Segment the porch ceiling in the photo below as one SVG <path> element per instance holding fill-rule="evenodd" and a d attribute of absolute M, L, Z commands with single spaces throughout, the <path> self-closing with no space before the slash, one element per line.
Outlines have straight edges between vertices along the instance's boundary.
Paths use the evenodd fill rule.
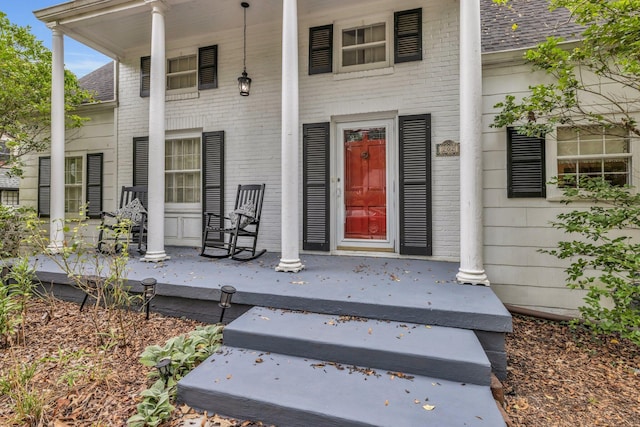
<path fill-rule="evenodd" d="M 113 58 L 126 57 L 129 52 L 149 51 L 151 35 L 151 4 L 144 0 L 74 0 L 33 12 L 38 19 L 51 26 L 57 24 L 64 34 Z M 172 44 L 191 39 L 195 41 L 204 34 L 241 27 L 243 20 L 243 11 L 240 0 L 163 0 L 167 7 L 165 15 L 165 27 L 167 46 L 170 50 Z M 282 14 L 282 0 L 254 0 L 247 12 L 247 26 L 273 21 L 280 21 Z M 344 4 L 343 0 L 299 0 L 298 5 L 298 14 L 302 15 Z M 367 3 L 363 0 L 351 0 L 350 6 Z"/>

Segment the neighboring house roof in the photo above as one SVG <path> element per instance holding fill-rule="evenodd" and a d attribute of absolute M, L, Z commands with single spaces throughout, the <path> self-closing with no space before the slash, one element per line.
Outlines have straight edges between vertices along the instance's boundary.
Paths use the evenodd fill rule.
<path fill-rule="evenodd" d="M 578 40 L 583 30 L 582 27 L 570 21 L 570 14 L 568 10 L 563 8 L 549 11 L 549 0 L 513 0 L 509 2 L 509 6 L 499 6 L 491 0 L 481 0 L 482 32 L 482 47 L 483 53 L 529 48 L 544 40 L 549 36 L 562 37 L 566 40 Z"/>
<path fill-rule="evenodd" d="M 115 99 L 114 88 L 114 62 L 112 61 L 86 75 L 78 80 L 80 87 L 89 91 L 94 92 L 95 100 L 98 101 L 111 101 Z"/>
<path fill-rule="evenodd" d="M 20 184 L 19 178 L 10 175 L 9 170 L 4 168 L 0 168 L 0 190 L 13 189 L 18 189 Z"/>

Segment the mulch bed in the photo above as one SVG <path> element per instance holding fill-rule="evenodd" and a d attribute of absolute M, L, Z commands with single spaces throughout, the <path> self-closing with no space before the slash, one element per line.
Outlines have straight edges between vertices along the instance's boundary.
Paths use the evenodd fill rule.
<path fill-rule="evenodd" d="M 146 376 L 148 369 L 139 364 L 138 357 L 146 346 L 164 343 L 168 338 L 192 331 L 200 322 L 166 317 L 153 313 L 147 322 L 143 313 L 131 313 L 135 329 L 127 334 L 127 345 L 118 345 L 107 336 L 103 336 L 103 344 L 99 344 L 90 307 L 80 312 L 78 304 L 36 300 L 30 305 L 24 336 L 27 344 L 16 344 L 0 350 L 0 378 L 7 378 L 9 369 L 20 363 L 38 367 L 26 390 L 42 396 L 44 413 L 30 424 L 56 427 L 75 426 L 124 426 L 127 420 L 135 411 L 139 393 L 149 385 Z M 613 337 L 596 340 L 587 331 L 574 330 L 563 324 L 514 316 L 514 333 L 507 337 L 507 350 L 509 359 L 508 378 L 503 383 L 506 400 L 505 409 L 513 426 L 640 426 L 640 349 L 629 342 Z M 181 407 L 164 427 L 185 426 L 189 420 L 200 426 L 202 419 L 187 407 Z M 0 398 L 0 425 L 9 427 L 16 412 L 9 396 L 3 394 Z M 211 416 L 212 425 L 225 427 L 262 425 L 258 422 L 243 422 Z"/>
<path fill-rule="evenodd" d="M 545 321 L 519 316 L 513 316 L 514 333 L 507 336 L 508 372 L 507 380 L 503 384 L 506 397 L 506 409 L 514 426 L 617 426 L 640 426 L 640 347 L 614 336 L 595 338 L 590 332 L 583 329 L 575 329 L 563 323 Z"/>

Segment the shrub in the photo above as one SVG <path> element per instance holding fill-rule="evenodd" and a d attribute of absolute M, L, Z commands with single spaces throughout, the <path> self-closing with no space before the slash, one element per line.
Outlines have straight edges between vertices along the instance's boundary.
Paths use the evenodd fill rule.
<path fill-rule="evenodd" d="M 564 188 L 565 203 L 569 204 L 578 201 L 588 201 L 592 205 L 586 209 L 579 209 L 558 215 L 552 226 L 578 238 L 574 241 L 560 241 L 557 248 L 552 250 L 541 250 L 560 259 L 571 259 L 571 264 L 566 271 L 568 280 L 567 287 L 587 290 L 583 305 L 579 309 L 585 323 L 596 334 L 618 333 L 640 346 L 640 243 L 628 234 L 633 230 L 640 231 L 640 194 L 633 194 L 628 187 L 615 187 L 600 179 L 580 181 L 580 188 L 572 187 Z"/>
<path fill-rule="evenodd" d="M 0 257 L 5 258 L 10 258 L 18 256 L 21 244 L 27 234 L 27 226 L 29 219 L 35 216 L 33 209 L 20 207 L 16 208 L 11 206 L 0 205 Z"/>

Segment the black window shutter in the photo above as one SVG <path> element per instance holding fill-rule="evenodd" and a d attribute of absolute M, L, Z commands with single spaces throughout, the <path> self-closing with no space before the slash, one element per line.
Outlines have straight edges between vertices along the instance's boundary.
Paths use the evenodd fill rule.
<path fill-rule="evenodd" d="M 397 12 L 394 15 L 394 62 L 397 63 L 422 60 L 422 9 L 418 8 L 410 10 Z"/>
<path fill-rule="evenodd" d="M 332 73 L 333 53 L 333 25 L 326 25 L 324 26 L 314 27 L 309 29 L 309 75 L 315 74 L 328 73 Z"/>
<path fill-rule="evenodd" d="M 151 59 L 150 55 L 145 57 L 141 57 L 140 62 L 140 97 L 149 97 L 150 93 L 150 85 L 151 63 Z"/>
<path fill-rule="evenodd" d="M 86 174 L 87 178 L 86 191 L 86 201 L 88 205 L 86 214 L 88 218 L 99 218 L 102 212 L 103 180 L 103 153 L 93 153 L 91 154 L 87 154 L 87 170 Z"/>
<path fill-rule="evenodd" d="M 309 250 L 330 251 L 329 190 L 330 192 L 329 177 L 330 141 L 329 134 L 331 125 L 327 122 L 308 124 L 303 124 L 303 250 Z"/>
<path fill-rule="evenodd" d="M 508 198 L 529 197 L 546 197 L 545 158 L 545 139 L 520 135 L 515 128 L 509 127 L 507 130 L 507 149 L 508 155 L 507 164 Z"/>
<path fill-rule="evenodd" d="M 217 45 L 202 47 L 198 49 L 198 89 L 209 89 L 218 87 L 217 56 L 218 56 Z"/>
<path fill-rule="evenodd" d="M 400 192 L 399 196 L 400 208 L 400 253 L 410 255 L 432 255 L 432 210 L 431 201 L 432 195 L 431 172 L 431 119 L 430 115 L 399 116 L 399 146 Z"/>
<path fill-rule="evenodd" d="M 48 217 L 50 214 L 50 196 L 51 162 L 51 157 L 39 157 L 38 180 L 38 214 L 42 217 Z"/>
<path fill-rule="evenodd" d="M 224 215 L 224 131 L 216 131 L 202 133 L 202 177 L 203 181 L 202 186 L 202 208 L 203 212 L 212 212 L 219 215 L 219 223 L 210 225 L 223 227 Z M 210 232 L 209 237 L 211 241 L 220 241 L 224 238 L 222 234 L 216 235 Z"/>
<path fill-rule="evenodd" d="M 137 137 L 133 139 L 133 186 L 144 185 L 148 185 L 148 174 L 149 152 L 149 141 L 148 137 Z"/>

